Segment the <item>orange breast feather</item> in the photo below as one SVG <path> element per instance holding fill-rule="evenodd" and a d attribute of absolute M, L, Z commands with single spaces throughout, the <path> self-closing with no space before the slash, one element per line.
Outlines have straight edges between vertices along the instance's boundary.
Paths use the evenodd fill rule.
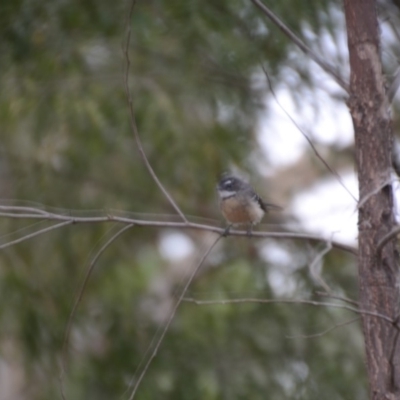
<path fill-rule="evenodd" d="M 250 214 L 248 208 L 235 198 L 229 198 L 222 201 L 221 204 L 221 210 L 223 215 L 228 222 L 235 224 L 246 224 L 251 223 L 252 219 Z"/>

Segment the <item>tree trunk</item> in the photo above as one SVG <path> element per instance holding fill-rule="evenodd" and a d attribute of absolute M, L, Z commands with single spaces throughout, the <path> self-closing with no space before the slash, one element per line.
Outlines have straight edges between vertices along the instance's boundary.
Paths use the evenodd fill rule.
<path fill-rule="evenodd" d="M 376 250 L 377 245 L 384 235 L 391 231 L 395 225 L 393 210 L 393 195 L 390 181 L 391 165 L 392 130 L 389 105 L 385 90 L 385 85 L 380 56 L 378 23 L 376 9 L 376 0 L 344 0 L 348 37 L 351 73 L 349 106 L 355 131 L 355 148 L 359 187 L 359 247 L 358 260 L 360 308 L 388 316 L 397 322 L 391 323 L 382 318 L 363 315 L 363 327 L 365 342 L 368 375 L 371 399 L 376 400 L 391 399 L 400 399 L 400 338 L 397 320 L 399 311 L 398 274 L 396 245 L 392 239 L 378 255 Z"/>

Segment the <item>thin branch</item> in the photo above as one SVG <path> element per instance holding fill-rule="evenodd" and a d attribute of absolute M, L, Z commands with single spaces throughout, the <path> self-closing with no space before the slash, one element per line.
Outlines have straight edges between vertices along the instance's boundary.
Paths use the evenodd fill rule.
<path fill-rule="evenodd" d="M 341 177 L 337 171 L 331 167 L 318 151 L 316 147 L 313 142 L 309 136 L 300 126 L 292 116 L 286 110 L 281 104 L 278 99 L 276 94 L 273 88 L 271 80 L 268 73 L 263 64 L 261 62 L 261 67 L 265 75 L 267 80 L 268 86 L 274 99 L 277 104 L 303 136 L 306 140 L 310 146 L 315 155 L 322 163 L 326 168 L 337 180 L 340 184 L 357 203 L 357 200 L 351 192 L 345 185 Z"/>
<path fill-rule="evenodd" d="M 357 208 L 359 209 L 373 196 L 380 192 L 383 188 L 390 184 L 393 184 L 393 180 L 394 182 L 396 179 L 394 180 L 391 177 L 380 184 L 378 187 L 371 191 L 361 199 L 359 200 Z"/>
<path fill-rule="evenodd" d="M 398 226 L 384 236 L 378 244 L 376 248 L 376 254 L 379 254 L 382 250 L 385 245 L 400 233 L 400 226 Z"/>
<path fill-rule="evenodd" d="M 332 293 L 318 292 L 318 290 L 315 294 L 322 297 L 328 297 L 333 299 L 340 300 L 347 303 L 354 305 L 358 307 L 359 305 L 360 304 L 356 301 L 352 299 L 346 297 L 330 294 Z"/>
<path fill-rule="evenodd" d="M 398 226 L 389 232 L 381 239 L 376 248 L 376 254 L 379 254 L 382 250 L 385 245 L 399 233 L 400 233 L 400 226 Z M 385 181 L 375 189 L 369 193 L 362 199 L 360 201 L 358 205 L 358 209 L 359 209 L 374 195 L 375 195 L 383 189 L 386 185 L 394 183 L 392 179 L 389 179 Z"/>
<path fill-rule="evenodd" d="M 48 221 L 38 220 L 34 219 L 33 222 L 28 225 L 26 225 L 22 227 L 17 228 L 17 229 L 6 232 L 7 233 L 0 234 L 0 241 L 5 241 L 9 238 L 15 237 L 19 234 L 20 235 L 24 235 L 26 231 L 27 233 L 28 231 L 32 232 L 35 229 L 39 229 L 39 227 L 43 226 L 47 226 L 49 225 L 45 223 Z"/>
<path fill-rule="evenodd" d="M 392 31 L 396 38 L 399 43 L 400 41 L 400 33 L 398 29 L 397 28 L 397 24 L 390 16 L 388 22 L 391 27 Z"/>
<path fill-rule="evenodd" d="M 387 92 L 387 96 L 390 104 L 391 103 L 392 103 L 399 87 L 400 85 L 400 67 L 399 67 L 396 72 L 393 80 L 391 83 Z"/>
<path fill-rule="evenodd" d="M 391 384 L 395 385 L 395 370 L 396 372 L 395 363 L 395 358 L 396 350 L 398 343 L 400 330 L 398 328 L 393 339 L 393 344 L 392 348 L 390 352 L 389 362 L 391 367 L 391 374 L 390 372 L 391 378 Z M 396 329 L 399 319 L 400 315 L 397 315 L 397 316 L 394 323 L 393 324 Z"/>
<path fill-rule="evenodd" d="M 46 215 L 49 213 L 45 211 L 38 208 L 33 207 L 19 206 L 4 206 L 9 211 L 26 212 L 30 212 L 35 214 L 39 214 Z M 0 205 L 0 209 L 4 209 L 2 208 L 4 207 Z"/>
<path fill-rule="evenodd" d="M 296 338 L 309 339 L 319 337 L 320 337 L 336 329 L 353 323 L 360 320 L 360 317 L 356 317 L 338 324 L 336 324 L 332 326 L 321 332 L 316 333 L 307 335 L 286 336 L 287 339 L 298 339 Z"/>
<path fill-rule="evenodd" d="M 259 0 L 251 0 L 253 4 L 259 8 L 291 41 L 302 51 L 307 55 L 336 81 L 338 85 L 342 87 L 348 94 L 349 88 L 348 83 L 346 83 L 334 67 L 326 62 L 311 49 L 275 15 L 266 5 Z"/>
<path fill-rule="evenodd" d="M 35 219 L 59 221 L 65 222 L 65 225 L 70 224 L 87 224 L 116 222 L 129 225 L 164 228 L 189 229 L 208 231 L 220 234 L 224 233 L 226 229 L 215 226 L 191 222 L 173 222 L 121 217 L 109 214 L 104 216 L 88 217 L 81 217 L 52 213 L 38 215 L 34 213 L 22 215 L 18 213 L 8 213 L 2 212 L 0 216 L 13 219 Z M 351 246 L 316 235 L 306 233 L 288 232 L 280 232 L 252 231 L 252 237 L 265 238 L 309 240 L 309 241 L 331 243 L 333 247 L 350 253 L 356 255 L 358 250 Z M 248 232 L 240 230 L 231 230 L 228 236 L 239 236 L 248 237 Z M 18 239 L 18 243 L 45 232 L 47 230 L 41 230 L 36 233 Z M 54 229 L 64 226 L 61 224 L 46 229 Z M 0 209 L 7 210 L 7 206 L 0 206 Z M 8 247 L 6 242 L 3 246 Z M 11 244 L 16 244 L 15 241 Z"/>
<path fill-rule="evenodd" d="M 311 264 L 310 264 L 309 268 L 311 276 L 313 276 L 315 280 L 319 282 L 320 285 L 324 288 L 326 292 L 331 293 L 332 291 L 328 284 L 326 283 L 322 277 L 321 273 L 317 272 L 317 268 L 320 264 L 321 263 L 323 258 L 326 254 L 332 250 L 332 245 L 329 241 L 328 243 L 327 241 L 325 249 L 318 253 Z"/>
<path fill-rule="evenodd" d="M 72 309 L 69 317 L 65 331 L 62 349 L 61 373 L 59 378 L 61 383 L 61 393 L 64 400 L 65 398 L 63 387 L 63 375 L 65 371 L 66 359 L 66 355 L 72 323 L 79 305 L 83 296 L 83 294 L 87 286 L 90 277 L 99 258 L 110 245 L 119 237 L 125 232 L 129 229 L 133 227 L 132 223 L 131 225 L 126 226 L 121 229 L 108 240 L 100 249 L 93 258 L 90 263 L 81 286 L 79 290 Z"/>
<path fill-rule="evenodd" d="M 213 249 L 219 241 L 223 236 L 221 234 L 208 248 L 205 252 L 197 265 L 193 270 L 183 288 L 181 293 L 174 306 L 166 324 L 165 325 L 151 355 L 145 365 L 134 386 L 129 400 L 132 400 L 151 363 L 157 354 L 162 342 L 175 315 L 178 308 L 182 302 L 187 291 L 194 278 L 199 271 L 204 262 Z"/>
<path fill-rule="evenodd" d="M 135 141 L 144 164 L 152 178 L 172 206 L 179 215 L 183 221 L 188 222 L 184 214 L 163 185 L 149 162 L 144 150 L 143 147 L 138 130 L 136 121 L 132 96 L 129 87 L 129 70 L 131 64 L 129 54 L 129 48 L 131 37 L 131 21 L 134 7 L 136 3 L 136 0 L 132 0 L 127 23 L 126 44 L 124 49 L 125 61 L 126 59 L 125 77 L 124 82 L 128 105 L 129 105 L 131 130 L 134 136 Z"/>
<path fill-rule="evenodd" d="M 3 249 L 16 244 L 20 243 L 24 241 L 40 235 L 48 232 L 62 227 L 73 223 L 73 221 L 66 221 L 59 223 L 43 229 L 37 231 L 30 234 L 24 236 L 18 239 L 0 245 L 0 249 Z"/>
<path fill-rule="evenodd" d="M 289 304 L 308 305 L 318 307 L 327 307 L 343 309 L 353 312 L 357 314 L 375 317 L 383 319 L 391 324 L 395 324 L 397 320 L 394 320 L 386 315 L 382 314 L 372 311 L 364 310 L 353 307 L 347 305 L 343 305 L 335 303 L 321 302 L 311 300 L 293 299 L 275 299 L 253 298 L 225 299 L 227 300 L 199 300 L 191 298 L 184 298 L 184 301 L 195 303 L 197 305 L 212 305 L 219 304 L 223 305 L 232 304 L 243 304 L 247 303 L 268 304 Z"/>

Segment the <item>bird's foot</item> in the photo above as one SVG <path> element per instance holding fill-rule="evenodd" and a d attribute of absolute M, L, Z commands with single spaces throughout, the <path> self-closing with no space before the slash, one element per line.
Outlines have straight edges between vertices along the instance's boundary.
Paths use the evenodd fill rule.
<path fill-rule="evenodd" d="M 225 229 L 223 233 L 222 234 L 223 237 L 227 237 L 229 233 L 232 226 L 232 224 L 229 224 Z"/>
<path fill-rule="evenodd" d="M 250 225 L 247 230 L 247 235 L 249 238 L 252 237 L 252 233 L 253 225 Z"/>

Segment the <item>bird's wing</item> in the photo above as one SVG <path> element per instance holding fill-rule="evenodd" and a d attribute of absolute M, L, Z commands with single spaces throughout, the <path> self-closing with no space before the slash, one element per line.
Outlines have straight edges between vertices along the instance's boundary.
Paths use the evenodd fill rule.
<path fill-rule="evenodd" d="M 265 202 L 261 200 L 261 201 L 263 204 L 263 208 L 266 212 L 271 209 L 278 211 L 282 211 L 283 209 L 283 208 L 277 205 L 269 203 L 265 203 Z"/>
<path fill-rule="evenodd" d="M 272 209 L 277 210 L 282 210 L 282 207 L 272 204 L 264 202 L 261 198 L 254 190 L 250 185 L 248 185 L 247 192 L 253 200 L 257 201 L 263 211 L 267 213 L 268 211 Z"/>
<path fill-rule="evenodd" d="M 254 199 L 258 202 L 261 208 L 266 212 L 267 212 L 272 209 L 272 210 L 276 210 L 278 211 L 283 209 L 283 208 L 274 204 L 264 202 L 255 192 L 254 197 Z"/>

